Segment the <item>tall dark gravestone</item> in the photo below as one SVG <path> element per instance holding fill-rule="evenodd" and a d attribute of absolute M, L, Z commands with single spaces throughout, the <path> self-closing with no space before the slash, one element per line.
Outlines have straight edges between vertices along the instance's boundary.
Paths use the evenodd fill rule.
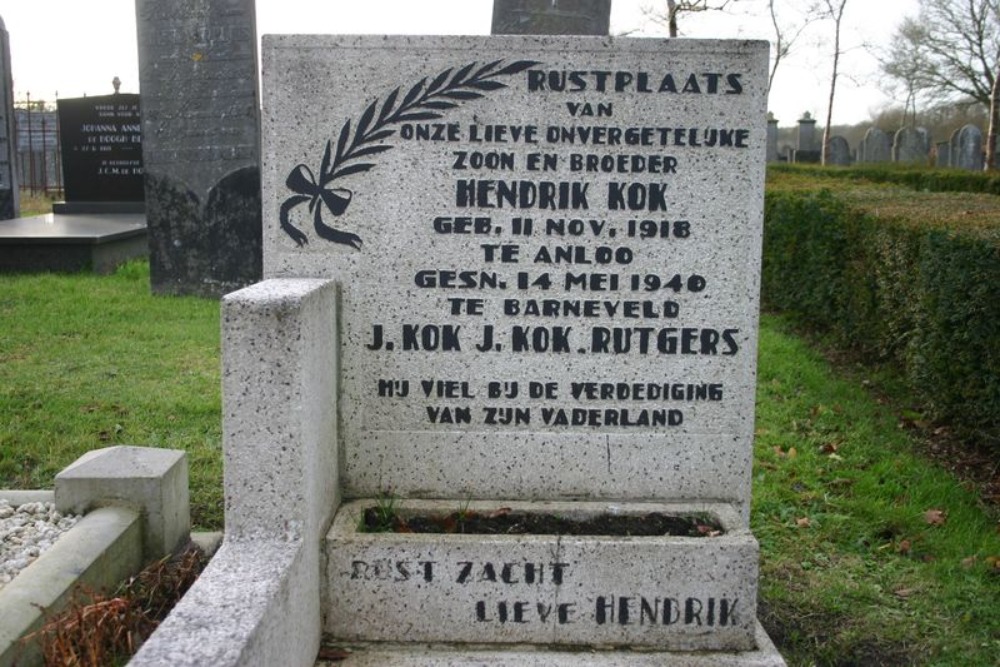
<path fill-rule="evenodd" d="M 543 34 L 550 35 L 607 35 L 609 31 L 611 0 L 494 0 L 491 33 L 513 35 Z"/>
<path fill-rule="evenodd" d="M 58 100 L 58 109 L 65 201 L 53 207 L 56 213 L 121 212 L 142 212 L 144 195 L 143 184 L 140 102 L 138 94 L 116 94 L 110 95 Z"/>
<path fill-rule="evenodd" d="M 16 156 L 14 121 L 12 73 L 10 60 L 9 37 L 2 19 L 0 17 L 0 220 L 16 218 L 19 214 L 19 192 L 16 182 L 15 154 Z"/>
<path fill-rule="evenodd" d="M 151 287 L 157 293 L 220 295 L 261 279 L 261 216 L 259 156 L 259 100 L 257 76 L 255 12 L 254 0 L 136 0 L 146 206 L 150 245 Z"/>

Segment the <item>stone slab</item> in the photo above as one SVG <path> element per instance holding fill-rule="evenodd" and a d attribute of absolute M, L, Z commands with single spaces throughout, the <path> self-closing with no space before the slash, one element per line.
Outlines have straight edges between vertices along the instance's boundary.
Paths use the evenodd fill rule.
<path fill-rule="evenodd" d="M 145 214 L 145 201 L 128 202 L 114 201 L 70 202 L 53 202 L 53 214 Z"/>
<path fill-rule="evenodd" d="M 17 244 L 25 244 L 30 242 L 58 244 L 70 242 L 92 244 L 97 244 L 145 235 L 146 225 L 144 216 L 136 213 L 91 215 L 87 214 L 61 214 L 51 213 L 0 222 L 0 245 Z"/>
<path fill-rule="evenodd" d="M 67 215 L 54 213 L 0 221 L 0 272 L 72 272 L 90 270 L 100 273 L 110 273 L 124 262 L 149 255 L 145 219 L 141 214 Z"/>
<path fill-rule="evenodd" d="M 693 497 L 733 502 L 748 514 L 766 131 L 765 100 L 767 46 L 764 42 L 534 37 L 447 37 L 264 36 L 264 158 L 265 276 L 334 278 L 340 287 L 341 432 L 346 496 L 373 496 L 386 487 L 403 496 L 458 497 L 472 487 L 478 497 L 682 499 Z"/>
<path fill-rule="evenodd" d="M 359 641 L 533 644 L 582 647 L 619 645 L 677 651 L 708 650 L 737 651 L 754 649 L 758 545 L 748 530 L 740 527 L 740 515 L 729 506 L 705 504 L 688 505 L 506 502 L 502 503 L 423 501 L 404 502 L 400 512 L 446 514 L 457 511 L 491 512 L 502 506 L 516 512 L 542 512 L 568 518 L 580 518 L 609 513 L 639 515 L 655 511 L 678 516 L 708 515 L 723 525 L 723 534 L 715 537 L 643 537 L 378 533 L 357 533 L 363 507 L 375 506 L 375 501 L 360 501 L 342 506 L 326 539 L 328 595 L 325 632 L 340 640 Z"/>
<path fill-rule="evenodd" d="M 618 667 L 625 665 L 636 667 L 784 667 L 786 663 L 758 622 L 755 636 L 758 648 L 752 651 L 732 652 L 666 652 L 617 649 L 567 652 L 545 647 L 522 646 L 506 648 L 480 646 L 444 647 L 439 645 L 333 644 L 329 647 L 345 653 L 347 657 L 334 661 L 318 660 L 315 667 L 480 667 L 488 666 L 521 667 Z"/>

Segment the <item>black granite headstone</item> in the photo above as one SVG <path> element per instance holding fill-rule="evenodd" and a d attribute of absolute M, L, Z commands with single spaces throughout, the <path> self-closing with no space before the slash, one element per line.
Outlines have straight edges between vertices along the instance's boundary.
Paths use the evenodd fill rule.
<path fill-rule="evenodd" d="M 607 35 L 609 30 L 611 0 L 494 0 L 491 34 L 521 35 L 534 34 L 563 35 Z"/>
<path fill-rule="evenodd" d="M 12 72 L 10 58 L 9 37 L 2 19 L 0 17 L 0 220 L 12 219 L 19 216 L 19 192 L 16 180 L 15 155 L 16 155 L 13 102 Z"/>
<path fill-rule="evenodd" d="M 64 188 L 67 204 L 78 202 L 140 202 L 144 199 L 143 186 L 142 151 L 139 103 L 139 94 L 115 94 L 111 95 L 58 100 L 58 109 Z"/>
<path fill-rule="evenodd" d="M 153 292 L 217 296 L 260 280 L 262 270 L 259 150 L 259 113 L 254 0 L 136 0 L 147 216 L 150 242 L 151 284 Z"/>

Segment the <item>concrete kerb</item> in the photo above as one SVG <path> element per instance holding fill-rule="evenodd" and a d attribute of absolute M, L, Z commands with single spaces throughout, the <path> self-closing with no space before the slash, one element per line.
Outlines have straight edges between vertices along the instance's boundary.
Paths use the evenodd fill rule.
<path fill-rule="evenodd" d="M 211 665 L 215 667 L 259 665 L 308 666 L 315 662 L 321 638 L 320 579 L 320 542 L 339 503 L 336 419 L 336 287 L 331 280 L 268 280 L 226 296 L 222 301 L 224 479 L 226 503 L 226 530 L 223 544 L 199 579 L 130 662 L 133 667 Z"/>
<path fill-rule="evenodd" d="M 604 650 L 568 651 L 539 646 L 516 646 L 506 647 L 466 645 L 456 650 L 437 645 L 373 643 L 344 644 L 341 651 L 348 657 L 334 661 L 317 660 L 316 667 L 478 667 L 508 667 L 515 664 L 524 667 L 661 667 L 784 667 L 785 663 L 762 626 L 758 622 L 755 626 L 757 650 L 738 652 L 680 652 Z"/>
<path fill-rule="evenodd" d="M 58 511 L 86 515 L 47 550 L 0 591 L 0 666 L 41 664 L 40 650 L 35 642 L 22 644 L 21 638 L 39 628 L 44 618 L 64 609 L 78 584 L 102 592 L 110 591 L 149 562 L 171 553 L 188 541 L 190 531 L 188 481 L 186 454 L 181 451 L 134 447 L 112 447 L 86 453 L 56 476 L 55 490 L 12 490 L 0 492 L 0 496 L 16 506 L 31 502 L 55 502 Z"/>
<path fill-rule="evenodd" d="M 63 608 L 69 601 L 76 584 L 82 584 L 94 590 L 111 590 L 143 566 L 141 517 L 138 511 L 121 507 L 103 507 L 88 513 L 34 562 L 0 590 L 0 667 L 41 664 L 41 655 L 36 642 L 21 643 L 19 639 L 41 627 L 44 617 Z"/>

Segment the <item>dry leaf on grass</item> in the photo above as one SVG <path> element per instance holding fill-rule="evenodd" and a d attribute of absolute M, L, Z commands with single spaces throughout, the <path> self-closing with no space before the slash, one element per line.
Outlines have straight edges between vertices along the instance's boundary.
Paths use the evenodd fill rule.
<path fill-rule="evenodd" d="M 927 524 L 936 526 L 945 525 L 947 518 L 947 516 L 945 511 L 938 509 L 929 509 L 924 514 L 924 519 Z"/>

